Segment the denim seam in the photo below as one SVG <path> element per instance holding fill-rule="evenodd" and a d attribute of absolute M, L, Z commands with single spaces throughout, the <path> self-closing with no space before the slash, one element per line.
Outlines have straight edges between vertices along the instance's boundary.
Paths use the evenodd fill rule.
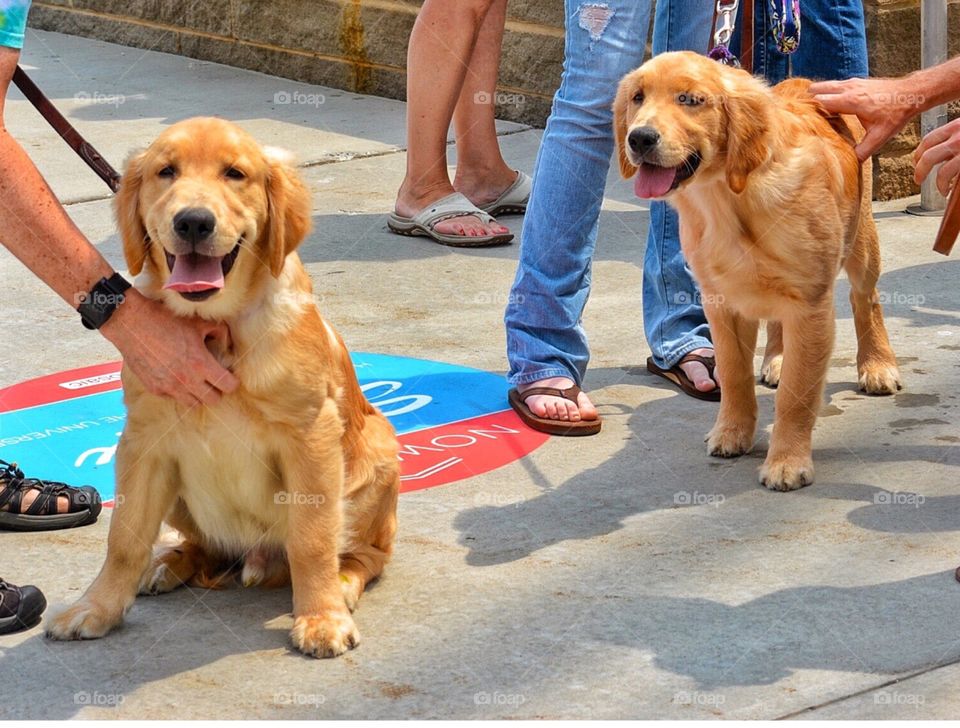
<path fill-rule="evenodd" d="M 697 349 L 706 348 L 715 349 L 710 341 L 705 345 L 696 340 L 694 340 L 678 348 L 678 350 L 674 352 L 670 359 L 664 359 L 667 368 L 671 368 L 679 363 L 680 360 L 687 354 Z"/>
<path fill-rule="evenodd" d="M 563 377 L 571 379 L 579 386 L 582 380 L 574 373 L 562 368 L 553 367 L 541 370 L 535 373 L 519 375 L 508 377 L 508 383 L 515 385 L 522 385 L 532 383 L 546 379 L 556 377 Z"/>

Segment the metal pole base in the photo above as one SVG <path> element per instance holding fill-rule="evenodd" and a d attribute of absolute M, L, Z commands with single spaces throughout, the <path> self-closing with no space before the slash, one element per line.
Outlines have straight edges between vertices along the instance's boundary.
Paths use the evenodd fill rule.
<path fill-rule="evenodd" d="M 909 205 L 905 208 L 905 212 L 912 215 L 930 217 L 942 217 L 944 214 L 944 209 L 924 209 L 921 203 L 916 203 Z"/>

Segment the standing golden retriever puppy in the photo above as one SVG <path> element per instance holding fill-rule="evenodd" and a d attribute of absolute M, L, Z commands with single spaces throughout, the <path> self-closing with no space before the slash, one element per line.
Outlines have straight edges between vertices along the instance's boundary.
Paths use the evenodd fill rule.
<path fill-rule="evenodd" d="M 58 639 L 97 639 L 119 624 L 138 593 L 164 593 L 184 584 L 215 585 L 241 563 L 244 584 L 293 582 L 294 647 L 311 656 L 337 656 L 356 645 L 359 638 L 351 613 L 367 583 L 381 573 L 394 541 L 399 480 L 398 447 L 392 425 L 363 397 L 344 342 L 317 311 L 309 278 L 295 251 L 310 227 L 310 195 L 293 168 L 229 122 L 200 117 L 175 124 L 128 164 L 115 204 L 125 256 L 140 291 L 180 313 L 228 323 L 231 336 L 229 345 L 214 345 L 214 353 L 241 380 L 240 388 L 213 405 L 187 408 L 153 394 L 125 366 L 122 377 L 128 415 L 117 453 L 117 505 L 110 526 L 107 557 L 100 574 L 77 603 L 47 622 L 47 635 Z M 151 553 L 163 520 L 181 533 L 183 543 Z"/>
<path fill-rule="evenodd" d="M 752 447 L 757 419 L 753 361 L 760 318 L 767 321 L 767 344 L 762 370 L 762 381 L 777 387 L 775 422 L 769 450 L 759 480 L 773 490 L 792 490 L 814 482 L 811 441 L 834 339 L 834 282 L 841 266 L 848 272 L 858 344 L 859 387 L 870 394 L 890 394 L 901 388 L 900 376 L 885 328 L 875 286 L 881 270 L 878 239 L 871 213 L 871 180 L 869 168 L 862 169 L 852 147 L 863 131 L 855 117 L 830 117 L 805 93 L 810 81 L 795 79 L 772 88 L 748 74 L 687 51 L 658 55 L 622 80 L 615 103 L 615 130 L 622 176 L 634 179 L 638 197 L 667 199 L 679 212 L 681 248 L 702 290 L 704 306 L 714 341 L 723 393 L 716 423 L 707 437 L 709 454 L 722 457 L 740 456 Z"/>

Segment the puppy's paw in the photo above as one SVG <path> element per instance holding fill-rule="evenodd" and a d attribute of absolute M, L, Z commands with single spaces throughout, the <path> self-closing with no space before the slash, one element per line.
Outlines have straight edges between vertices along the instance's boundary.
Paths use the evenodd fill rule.
<path fill-rule="evenodd" d="M 771 490 L 782 491 L 791 491 L 812 484 L 814 480 L 814 468 L 811 456 L 800 456 L 782 457 L 774 459 L 768 457 L 760 469 L 759 479 L 760 483 Z"/>
<path fill-rule="evenodd" d="M 708 454 L 714 457 L 730 458 L 739 456 L 749 452 L 753 445 L 754 425 L 722 425 L 718 422 L 708 434 L 706 438 Z"/>
<path fill-rule="evenodd" d="M 349 575 L 345 573 L 340 573 L 339 577 L 342 591 L 346 605 L 350 612 L 355 611 L 359 601 L 362 591 L 362 587 L 357 577 Z"/>
<path fill-rule="evenodd" d="M 783 361 L 783 355 L 778 355 L 763 363 L 762 367 L 760 381 L 767 386 L 773 388 L 777 388 L 780 382 L 781 376 L 781 372 Z"/>
<path fill-rule="evenodd" d="M 188 583 L 196 572 L 196 563 L 192 557 L 193 552 L 181 546 L 160 548 L 156 551 L 153 559 L 141 578 L 138 591 L 139 595 L 156 595 L 169 592 Z"/>
<path fill-rule="evenodd" d="M 345 609 L 341 611 L 333 611 L 318 615 L 308 615 L 297 617 L 290 634 L 293 645 L 301 652 L 309 656 L 326 658 L 338 656 L 359 645 L 360 637 L 351 614 Z"/>
<path fill-rule="evenodd" d="M 46 636 L 51 639 L 62 640 L 71 640 L 94 639 L 102 637 L 122 622 L 123 610 L 107 610 L 86 599 L 82 599 L 73 605 L 47 619 L 45 629 Z"/>
<path fill-rule="evenodd" d="M 859 375 L 859 389 L 873 395 L 887 395 L 894 394 L 903 387 L 899 370 L 896 366 L 882 363 L 867 363 L 861 369 Z"/>

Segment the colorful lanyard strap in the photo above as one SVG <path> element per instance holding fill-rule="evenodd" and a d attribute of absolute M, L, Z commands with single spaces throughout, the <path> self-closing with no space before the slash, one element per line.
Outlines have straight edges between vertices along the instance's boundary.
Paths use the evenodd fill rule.
<path fill-rule="evenodd" d="M 798 49 L 800 42 L 801 27 L 800 0 L 771 0 L 771 5 L 773 25 L 772 30 L 776 46 L 779 52 L 786 54 L 794 53 Z"/>

